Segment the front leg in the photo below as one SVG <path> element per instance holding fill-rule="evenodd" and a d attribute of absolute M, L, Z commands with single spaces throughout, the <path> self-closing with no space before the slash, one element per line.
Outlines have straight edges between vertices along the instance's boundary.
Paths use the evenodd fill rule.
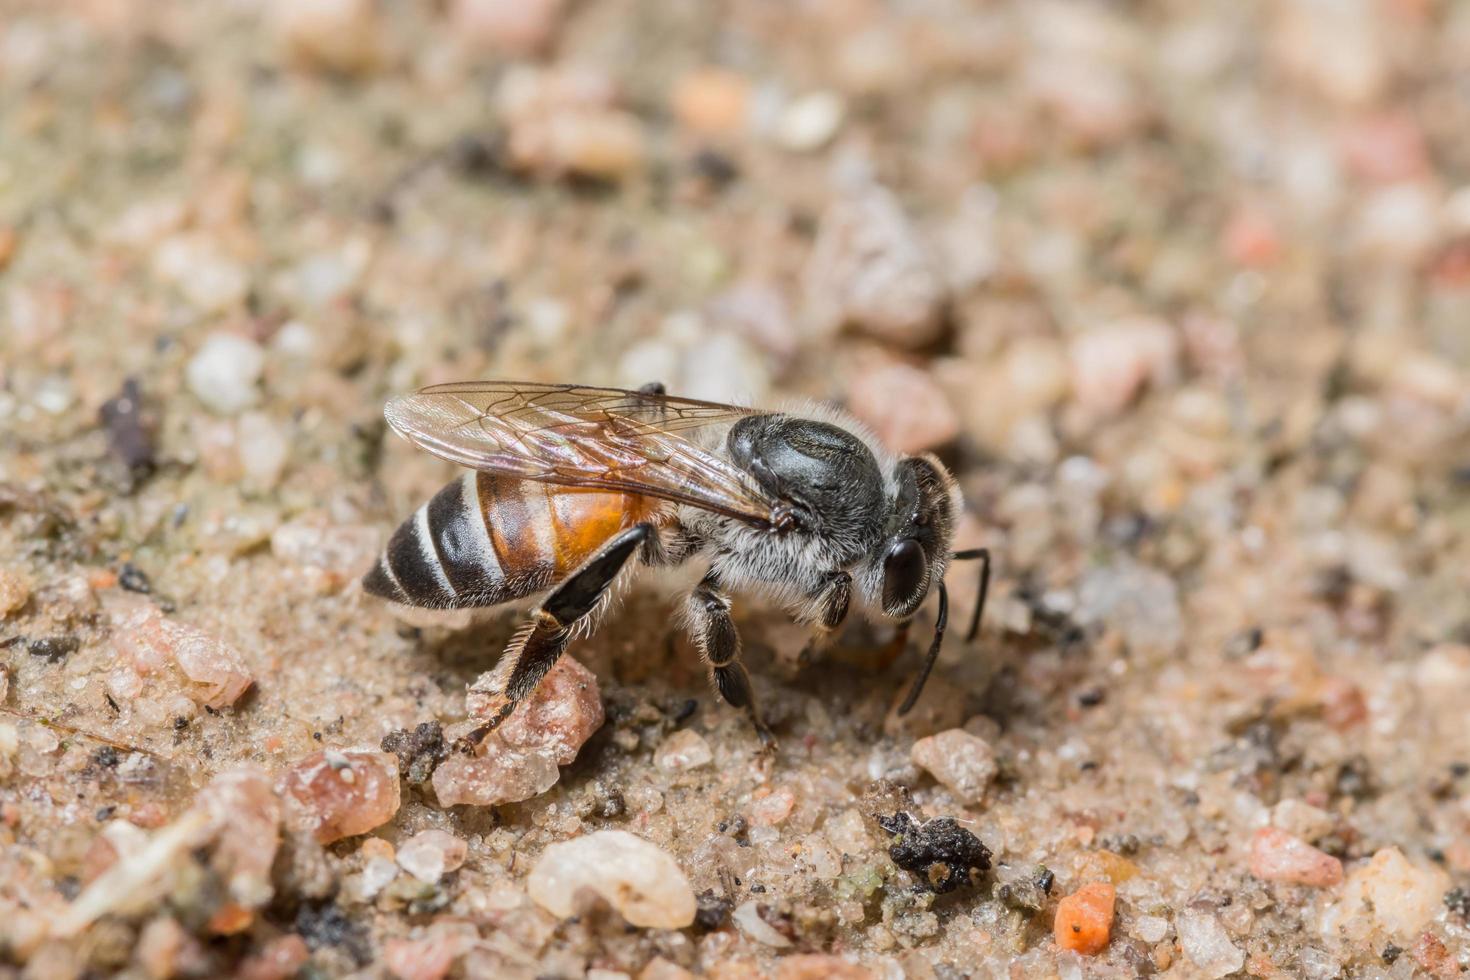
<path fill-rule="evenodd" d="M 748 673 L 740 660 L 740 639 L 730 614 L 730 599 L 718 589 L 718 579 L 710 572 L 686 599 L 686 615 L 689 632 L 709 672 L 711 684 L 723 699 L 734 708 L 745 708 L 767 750 L 775 748 L 774 737 L 762 719 L 753 694 Z"/>
<path fill-rule="evenodd" d="M 809 596 L 808 601 L 794 611 L 796 620 L 815 626 L 817 630 L 804 647 L 799 657 L 799 662 L 804 665 L 822 648 L 847 617 L 851 605 L 852 579 L 849 573 L 841 571 L 828 574 L 816 590 Z"/>

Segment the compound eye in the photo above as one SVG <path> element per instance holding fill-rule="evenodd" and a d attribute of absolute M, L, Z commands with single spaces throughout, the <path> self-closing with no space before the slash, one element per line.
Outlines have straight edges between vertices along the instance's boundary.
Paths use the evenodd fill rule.
<path fill-rule="evenodd" d="M 927 559 L 922 548 L 917 541 L 911 538 L 905 538 L 893 544 L 885 555 L 882 594 L 883 609 L 890 615 L 901 616 L 911 613 L 925 595 L 929 570 Z"/>

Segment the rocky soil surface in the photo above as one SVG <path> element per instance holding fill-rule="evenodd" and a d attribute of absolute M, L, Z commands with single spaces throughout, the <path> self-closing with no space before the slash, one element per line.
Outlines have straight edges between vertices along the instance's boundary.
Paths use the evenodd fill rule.
<path fill-rule="evenodd" d="M 623 0 L 0 0 L 0 977 L 292 977 L 884 978 L 1170 977 L 1449 978 L 1470 970 L 1470 4 L 1441 0 L 666 3 Z M 968 506 L 958 545 L 994 549 L 996 580 L 980 639 L 952 641 L 914 714 L 895 714 L 918 652 L 886 661 L 883 630 L 854 625 L 815 657 L 781 611 L 742 602 L 736 615 L 779 751 L 768 756 L 741 715 L 717 703 L 668 609 L 677 582 L 643 582 L 476 756 L 450 750 L 486 707 L 473 683 L 496 659 L 522 614 L 399 618 L 356 585 L 390 531 L 455 472 L 390 435 L 379 414 L 387 396 L 433 382 L 495 377 L 633 385 L 659 378 L 674 392 L 717 400 L 811 398 L 843 404 L 898 451 L 935 451 L 958 473 Z M 973 603 L 973 565 L 949 578 L 960 623 Z"/>

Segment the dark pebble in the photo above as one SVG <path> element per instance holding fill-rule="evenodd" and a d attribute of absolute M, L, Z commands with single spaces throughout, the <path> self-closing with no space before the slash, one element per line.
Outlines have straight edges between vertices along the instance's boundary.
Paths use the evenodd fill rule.
<path fill-rule="evenodd" d="M 145 573 L 131 562 L 127 562 L 122 565 L 119 571 L 119 585 L 125 590 L 146 595 L 151 592 L 151 582 Z"/>
<path fill-rule="evenodd" d="M 32 656 L 43 657 L 50 663 L 59 663 L 80 647 L 80 641 L 75 636 L 61 636 L 59 637 L 47 637 L 31 641 L 27 645 L 27 650 Z"/>

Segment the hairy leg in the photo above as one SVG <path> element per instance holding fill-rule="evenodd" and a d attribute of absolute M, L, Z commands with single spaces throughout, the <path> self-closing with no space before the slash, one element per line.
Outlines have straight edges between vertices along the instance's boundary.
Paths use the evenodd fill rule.
<path fill-rule="evenodd" d="M 725 701 L 733 707 L 746 710 L 762 741 L 768 749 L 774 748 L 774 737 L 760 715 L 746 669 L 740 661 L 740 639 L 730 614 L 730 599 L 719 590 L 718 582 L 713 575 L 707 575 L 686 599 L 686 612 L 691 635 L 708 669 L 711 683 Z"/>

